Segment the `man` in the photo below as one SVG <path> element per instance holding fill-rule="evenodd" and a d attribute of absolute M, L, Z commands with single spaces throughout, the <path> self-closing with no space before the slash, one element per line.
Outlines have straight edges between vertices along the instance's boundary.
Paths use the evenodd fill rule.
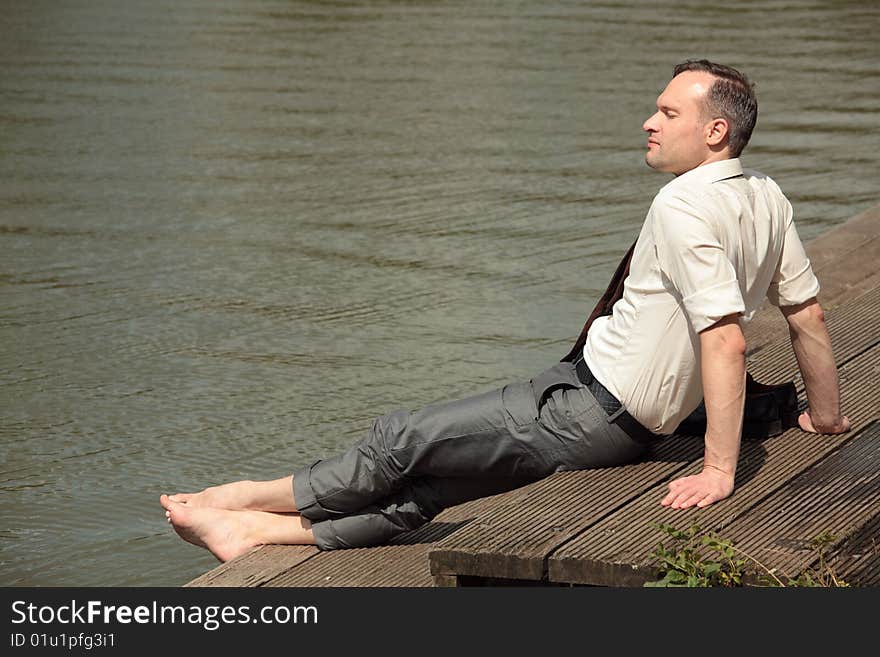
<path fill-rule="evenodd" d="M 520 486 L 560 470 L 614 465 L 638 460 L 649 443 L 671 433 L 704 400 L 707 419 L 704 464 L 700 474 L 673 480 L 661 504 L 678 509 L 709 505 L 733 493 L 741 436 L 745 387 L 745 342 L 739 322 L 749 320 L 766 297 L 785 315 L 810 406 L 798 419 L 805 432 L 832 434 L 849 431 L 850 422 L 840 413 L 837 373 L 821 307 L 816 300 L 819 287 L 794 226 L 791 205 L 771 179 L 757 172 L 744 171 L 738 158 L 750 138 L 758 112 L 752 84 L 737 70 L 703 60 L 690 60 L 676 67 L 672 79 L 657 100 L 657 111 L 642 126 L 648 134 L 646 161 L 652 168 L 676 176 L 655 196 L 636 244 L 622 298 L 590 327 L 582 354 L 572 362 L 561 362 L 533 378 L 464 400 L 432 405 L 415 412 L 397 411 L 378 418 L 368 436 L 346 452 L 275 481 L 235 482 L 193 494 L 162 495 L 160 500 L 173 527 L 184 539 L 207 548 L 223 562 L 264 543 L 315 544 L 324 549 L 375 545 L 426 523 L 445 507 Z"/>

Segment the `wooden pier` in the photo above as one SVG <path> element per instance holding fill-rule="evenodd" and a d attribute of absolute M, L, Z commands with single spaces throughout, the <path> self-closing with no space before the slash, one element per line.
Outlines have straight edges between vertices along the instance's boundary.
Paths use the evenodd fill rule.
<path fill-rule="evenodd" d="M 433 522 L 382 547 L 324 552 L 309 546 L 263 546 L 220 566 L 185 584 L 194 587 L 416 587 L 472 585 L 563 586 L 569 585 L 640 586 L 658 576 L 652 551 L 668 537 L 657 528 L 660 523 L 686 529 L 694 523 L 721 536 L 781 576 L 795 577 L 816 565 L 817 554 L 810 541 L 825 531 L 834 536 L 825 557 L 837 576 L 854 586 L 880 586 L 880 239 L 880 208 L 878 204 L 809 243 L 806 247 L 822 287 L 820 296 L 838 362 L 843 410 L 853 421 L 853 431 L 839 436 L 820 436 L 793 429 L 766 440 L 744 439 L 733 496 L 703 509 L 673 510 L 659 505 L 670 479 L 698 472 L 702 466 L 703 439 L 676 435 L 659 443 L 641 462 L 618 467 L 560 473 L 508 493 L 474 501 L 445 510 Z M 806 400 L 784 320 L 778 310 L 767 305 L 746 328 L 748 369 L 761 383 L 796 382 L 802 406 Z"/>

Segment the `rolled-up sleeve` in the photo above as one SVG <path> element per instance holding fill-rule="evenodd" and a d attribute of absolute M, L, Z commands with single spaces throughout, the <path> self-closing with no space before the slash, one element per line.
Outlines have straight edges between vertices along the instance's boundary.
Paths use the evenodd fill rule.
<path fill-rule="evenodd" d="M 806 301 L 818 294 L 820 287 L 797 231 L 793 220 L 789 219 L 786 229 L 783 246 L 777 267 L 767 293 L 768 300 L 775 306 L 786 306 L 797 305 Z"/>
<path fill-rule="evenodd" d="M 741 313 L 746 310 L 734 266 L 728 257 L 720 240 L 706 216 L 706 209 L 699 210 L 685 198 L 670 194 L 656 197 L 652 210 L 652 228 L 657 258 L 661 272 L 678 293 L 689 321 L 696 333 L 706 329 L 727 315 Z"/>

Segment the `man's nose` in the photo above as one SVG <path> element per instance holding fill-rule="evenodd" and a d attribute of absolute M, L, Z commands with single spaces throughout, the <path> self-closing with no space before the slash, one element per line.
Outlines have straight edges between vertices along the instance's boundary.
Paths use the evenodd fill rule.
<path fill-rule="evenodd" d="M 652 115 L 644 122 L 642 127 L 644 131 L 649 132 L 656 132 L 657 130 L 656 123 L 657 113 Z"/>

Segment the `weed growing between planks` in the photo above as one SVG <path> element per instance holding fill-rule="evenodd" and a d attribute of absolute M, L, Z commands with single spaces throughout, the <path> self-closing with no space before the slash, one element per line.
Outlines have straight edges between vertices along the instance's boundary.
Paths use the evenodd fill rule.
<path fill-rule="evenodd" d="M 758 571 L 757 585 L 776 587 L 848 587 L 847 583 L 835 575 L 826 558 L 828 548 L 837 538 L 826 530 L 811 540 L 811 548 L 816 555 L 816 565 L 804 571 L 794 578 L 779 574 L 713 531 L 705 531 L 695 522 L 686 530 L 680 530 L 670 525 L 660 524 L 654 525 L 673 541 L 672 548 L 660 543 L 652 553 L 659 565 L 660 579 L 644 583 L 650 587 L 741 587 L 747 585 L 744 580 L 749 572 Z"/>

